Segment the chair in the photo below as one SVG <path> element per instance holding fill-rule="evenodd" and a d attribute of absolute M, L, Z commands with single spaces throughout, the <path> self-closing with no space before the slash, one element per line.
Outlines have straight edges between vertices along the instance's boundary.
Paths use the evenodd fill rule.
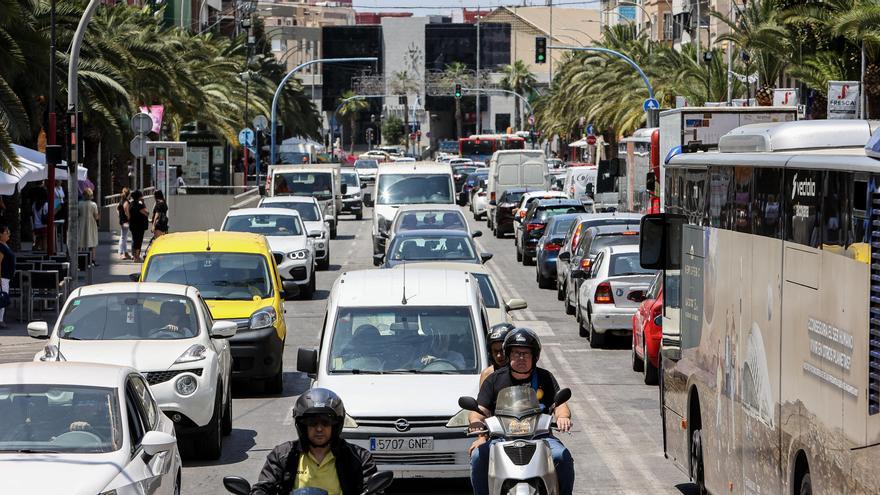
<path fill-rule="evenodd" d="M 40 265 L 40 270 L 47 271 L 59 271 L 61 283 L 65 286 L 65 292 L 64 297 L 66 298 L 71 290 L 72 286 L 72 278 L 70 275 L 70 263 L 66 262 L 61 263 L 55 262 L 42 262 Z"/>
<path fill-rule="evenodd" d="M 60 306 L 63 299 L 66 288 L 61 282 L 60 273 L 56 271 L 35 270 L 30 272 L 30 278 L 28 304 L 28 313 L 29 321 L 33 321 L 33 315 L 34 303 L 39 301 L 55 303 L 55 311 L 60 311 Z"/>
<path fill-rule="evenodd" d="M 26 302 L 26 296 L 29 285 L 30 269 L 26 270 L 22 270 L 17 267 L 15 273 L 10 281 L 10 286 L 9 293 L 11 302 L 16 301 L 19 309 L 19 321 L 23 321 L 24 309 Z"/>
<path fill-rule="evenodd" d="M 36 264 L 33 262 L 19 262 L 17 259 L 15 267 L 16 271 L 28 271 L 33 270 L 37 268 Z"/>

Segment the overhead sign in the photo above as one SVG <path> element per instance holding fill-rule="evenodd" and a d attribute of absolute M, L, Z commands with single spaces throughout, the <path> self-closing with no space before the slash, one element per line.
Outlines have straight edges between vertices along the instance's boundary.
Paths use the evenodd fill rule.
<path fill-rule="evenodd" d="M 829 81 L 827 104 L 827 119 L 856 119 L 858 116 L 859 105 L 860 85 L 859 81 Z"/>
<path fill-rule="evenodd" d="M 659 103 L 656 99 L 652 98 L 649 98 L 644 101 L 643 106 L 644 111 L 655 110 L 659 109 L 660 107 Z"/>
<path fill-rule="evenodd" d="M 138 113 L 132 116 L 130 124 L 132 131 L 137 134 L 145 134 L 151 131 L 153 125 L 153 121 L 151 117 L 145 113 Z"/>
<path fill-rule="evenodd" d="M 245 128 L 240 131 L 238 135 L 238 139 L 240 144 L 246 146 L 250 146 L 254 143 L 255 134 L 253 130 L 249 128 Z"/>

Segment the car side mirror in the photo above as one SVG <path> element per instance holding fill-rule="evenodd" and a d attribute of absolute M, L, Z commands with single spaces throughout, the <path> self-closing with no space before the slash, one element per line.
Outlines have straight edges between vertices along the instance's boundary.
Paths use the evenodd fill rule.
<path fill-rule="evenodd" d="M 346 184 L 342 184 L 341 187 L 341 194 L 345 195 L 346 194 L 347 194 L 348 189 L 348 185 Z"/>
<path fill-rule="evenodd" d="M 485 263 L 492 259 L 494 255 L 492 254 L 494 253 L 480 253 L 480 255 L 481 263 Z"/>
<path fill-rule="evenodd" d="M 558 255 L 558 259 L 566 262 L 570 261 L 571 257 L 571 253 L 568 251 L 564 251 Z"/>
<path fill-rule="evenodd" d="M 140 273 L 131 273 L 133 274 L 129 274 L 129 277 L 130 281 L 135 282 L 139 282 L 140 277 Z"/>
<path fill-rule="evenodd" d="M 284 258 L 283 254 L 279 253 L 273 253 L 273 257 L 275 262 L 276 262 L 276 265 L 280 265 L 284 262 Z"/>
<path fill-rule="evenodd" d="M 363 198 L 363 202 L 366 206 L 371 207 L 375 206 L 374 205 L 374 204 L 371 193 L 365 193 Z"/>
<path fill-rule="evenodd" d="M 379 266 L 383 264 L 384 263 L 385 255 L 384 253 L 373 254 L 373 262 L 374 266 Z"/>
<path fill-rule="evenodd" d="M 571 274 L 571 278 L 576 279 L 584 279 L 589 278 L 587 274 L 587 272 L 582 269 L 574 269 Z"/>
<path fill-rule="evenodd" d="M 156 430 L 151 430 L 146 433 L 141 440 L 141 445 L 145 454 L 151 457 L 159 453 L 169 451 L 176 445 L 177 441 L 176 437 L 164 432 Z"/>
<path fill-rule="evenodd" d="M 237 330 L 237 326 L 234 322 L 226 320 L 222 320 L 220 321 L 215 321 L 212 326 L 210 333 L 211 338 L 230 338 L 234 336 Z"/>
<path fill-rule="evenodd" d="M 235 495 L 250 495 L 251 487 L 247 480 L 241 477 L 235 476 L 227 476 L 223 478 L 223 484 L 227 491 Z"/>
<path fill-rule="evenodd" d="M 505 302 L 506 311 L 510 311 L 521 310 L 528 308 L 528 303 L 524 299 L 514 298 Z"/>
<path fill-rule="evenodd" d="M 631 301 L 639 303 L 643 302 L 646 298 L 645 291 L 638 290 L 634 291 L 627 295 L 627 299 Z"/>
<path fill-rule="evenodd" d="M 475 398 L 467 396 L 463 396 L 458 399 L 458 404 L 462 409 L 475 412 L 481 412 L 478 404 Z"/>
<path fill-rule="evenodd" d="M 43 321 L 33 321 L 35 322 L 30 322 L 27 326 L 28 335 L 32 338 L 44 340 L 49 338 L 49 331 L 47 322 Z"/>
<path fill-rule="evenodd" d="M 297 297 L 300 293 L 299 286 L 295 282 L 291 281 L 282 281 L 282 289 L 284 293 L 285 298 L 290 298 Z"/>
<path fill-rule="evenodd" d="M 393 472 L 389 471 L 381 471 L 373 474 L 367 481 L 365 485 L 365 493 L 381 493 L 390 486 L 393 480 Z"/>
<path fill-rule="evenodd" d="M 317 349 L 311 348 L 299 348 L 297 352 L 297 371 L 299 371 L 311 375 L 316 375 L 318 370 L 318 353 Z"/>
<path fill-rule="evenodd" d="M 473 238 L 477 238 L 482 236 L 483 235 L 482 231 L 478 230 L 476 230 L 472 232 L 471 237 Z"/>

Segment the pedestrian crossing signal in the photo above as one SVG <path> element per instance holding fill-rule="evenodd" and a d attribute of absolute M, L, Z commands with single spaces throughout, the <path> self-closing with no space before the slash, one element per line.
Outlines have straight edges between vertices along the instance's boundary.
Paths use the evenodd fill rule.
<path fill-rule="evenodd" d="M 455 98 L 460 99 L 462 95 L 462 88 L 461 84 L 455 84 L 454 92 Z"/>
<path fill-rule="evenodd" d="M 535 63 L 540 64 L 546 63 L 547 41 L 546 37 L 535 37 Z"/>

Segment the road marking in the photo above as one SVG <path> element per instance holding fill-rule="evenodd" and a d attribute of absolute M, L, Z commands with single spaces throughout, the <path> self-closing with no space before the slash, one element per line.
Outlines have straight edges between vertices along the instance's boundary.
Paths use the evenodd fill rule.
<path fill-rule="evenodd" d="M 512 322 L 517 328 L 521 326 L 533 329 L 539 337 L 549 337 L 556 336 L 548 322 L 541 320 L 525 320 L 513 319 Z"/>
<path fill-rule="evenodd" d="M 506 300 L 512 298 L 524 299 L 518 292 L 506 276 L 493 265 L 486 264 L 485 267 L 495 281 L 500 283 L 497 288 L 502 294 L 502 299 Z M 510 312 L 511 316 L 522 314 L 526 320 L 535 320 L 537 319 L 532 311 L 528 308 L 520 311 Z M 489 251 L 480 241 L 474 241 L 481 252 Z"/>

